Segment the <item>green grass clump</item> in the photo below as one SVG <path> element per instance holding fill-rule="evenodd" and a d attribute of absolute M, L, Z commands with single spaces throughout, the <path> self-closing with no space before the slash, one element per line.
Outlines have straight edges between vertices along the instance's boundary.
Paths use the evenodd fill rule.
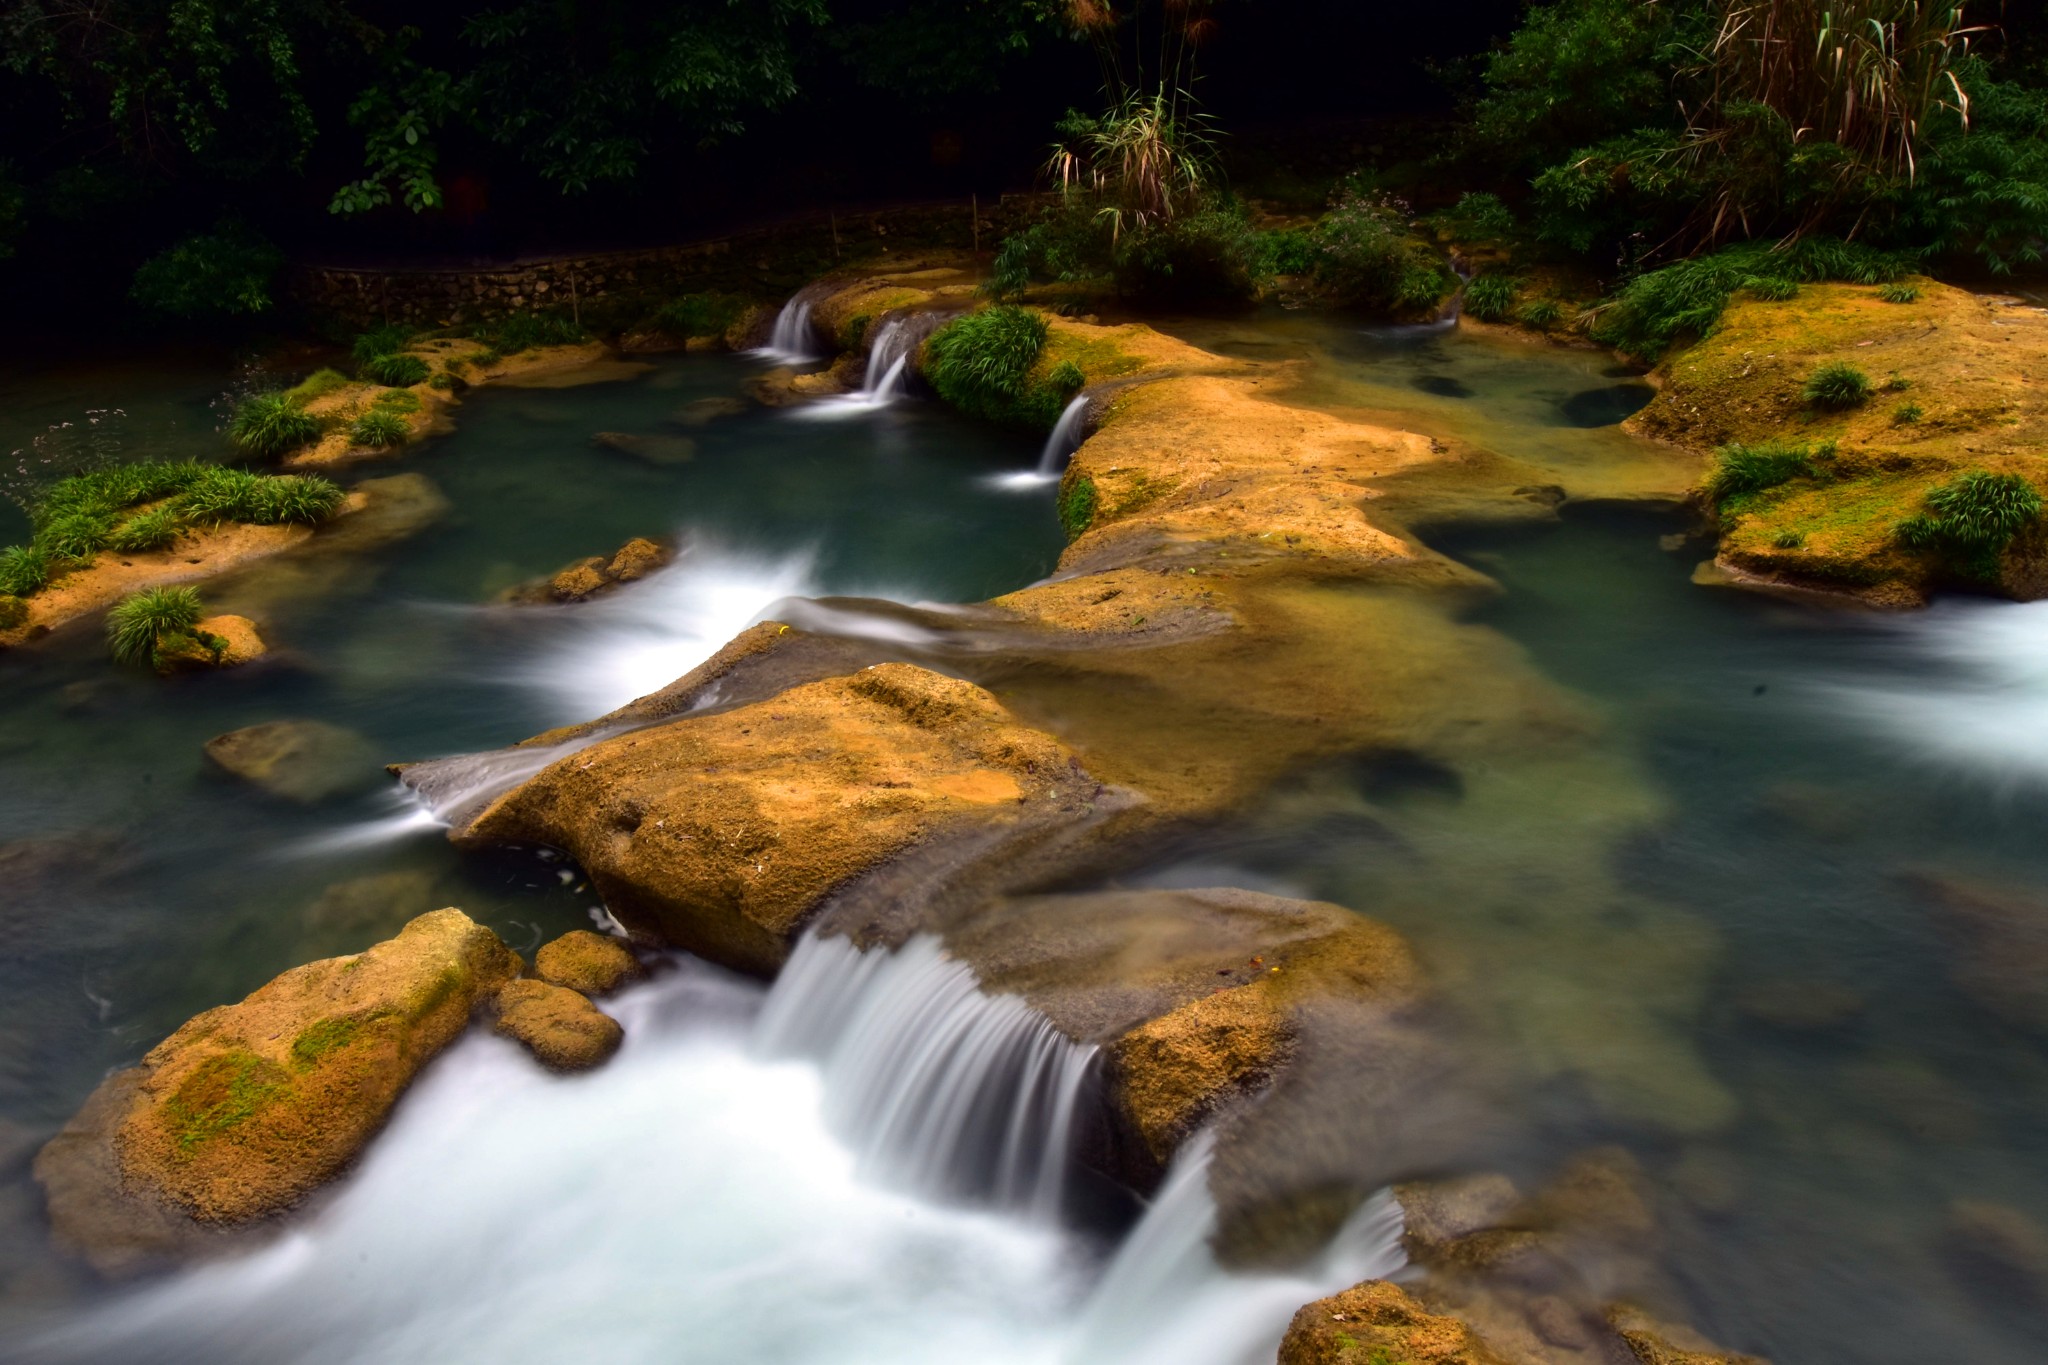
<path fill-rule="evenodd" d="M 1816 472 L 1807 448 L 1767 442 L 1753 445 L 1732 442 L 1718 449 L 1716 467 L 1708 477 L 1706 489 L 1717 500 L 1758 492 Z"/>
<path fill-rule="evenodd" d="M 1047 384 L 1069 399 L 1087 383 L 1085 372 L 1071 360 L 1063 360 L 1051 368 L 1046 377 Z"/>
<path fill-rule="evenodd" d="M 51 574 L 52 566 L 47 552 L 33 545 L 16 545 L 0 549 L 0 593 L 18 597 L 31 595 L 46 585 Z"/>
<path fill-rule="evenodd" d="M 316 476 L 281 476 L 263 480 L 263 497 L 256 516 L 250 519 L 261 524 L 317 524 L 334 516 L 344 504 L 346 496 L 340 487 L 329 480 Z"/>
<path fill-rule="evenodd" d="M 423 405 L 418 395 L 406 388 L 388 388 L 379 393 L 373 401 L 374 407 L 392 412 L 408 414 L 419 411 Z"/>
<path fill-rule="evenodd" d="M 1877 284 L 1897 279 L 1912 267 L 1909 257 L 1831 238 L 1812 237 L 1784 243 L 1746 242 L 1639 275 L 1600 311 L 1592 333 L 1595 339 L 1641 358 L 1654 360 L 1677 342 L 1710 336 L 1735 292 L 1746 289 L 1767 298 L 1781 292 L 1783 284 L 1834 282 Z"/>
<path fill-rule="evenodd" d="M 1905 282 L 1894 282 L 1883 285 L 1878 291 L 1878 297 L 1883 301 L 1896 304 L 1909 304 L 1917 301 L 1921 295 L 1918 286 Z"/>
<path fill-rule="evenodd" d="M 53 518 L 37 528 L 34 545 L 53 559 L 88 561 L 107 544 L 113 530 L 113 520 L 110 514 L 74 511 Z"/>
<path fill-rule="evenodd" d="M 412 329 L 401 325 L 388 325 L 365 332 L 357 337 L 352 348 L 353 358 L 360 367 L 379 358 L 396 354 L 402 351 L 415 335 Z"/>
<path fill-rule="evenodd" d="M 140 553 L 165 549 L 177 541 L 184 531 L 184 522 L 175 507 L 166 505 L 137 514 L 116 527 L 107 542 L 110 549 L 123 553 Z"/>
<path fill-rule="evenodd" d="M 1518 321 L 1527 326 L 1538 328 L 1547 328 L 1556 325 L 1563 317 L 1563 308 L 1556 300 L 1544 298 L 1532 300 L 1521 307 L 1516 314 Z"/>
<path fill-rule="evenodd" d="M 1925 414 L 1920 404 L 1910 402 L 1899 404 L 1892 412 L 1892 422 L 1897 425 L 1910 425 L 1920 422 Z"/>
<path fill-rule="evenodd" d="M 297 385 L 285 391 L 286 398 L 301 406 L 348 386 L 351 381 L 337 369 L 323 368 L 314 372 Z"/>
<path fill-rule="evenodd" d="M 372 448 L 385 448 L 403 443 L 411 433 L 409 425 L 402 414 L 374 405 L 370 410 L 357 418 L 350 428 L 350 439 L 355 445 Z"/>
<path fill-rule="evenodd" d="M 1901 392 L 1911 388 L 1912 381 L 1897 371 L 1892 371 L 1885 381 L 1884 387 L 1887 391 Z"/>
<path fill-rule="evenodd" d="M 1098 505 L 1098 494 L 1094 481 L 1083 473 L 1064 482 L 1057 497 L 1057 514 L 1069 540 L 1076 539 L 1087 530 L 1092 523 Z"/>
<path fill-rule="evenodd" d="M 576 344 L 590 339 L 588 332 L 570 319 L 547 313 L 526 312 L 514 314 L 472 330 L 472 336 L 486 343 L 489 348 L 503 355 L 545 346 Z"/>
<path fill-rule="evenodd" d="M 1927 511 L 1900 522 L 1895 529 L 1898 539 L 1913 549 L 1934 553 L 1966 576 L 1983 579 L 1996 578 L 1998 559 L 2011 540 L 2038 521 L 2043 509 L 2043 499 L 2031 483 L 2018 476 L 1973 469 L 1933 489 L 1926 498 Z"/>
<path fill-rule="evenodd" d="M 34 519 L 39 526 L 69 514 L 78 513 L 106 517 L 141 502 L 155 501 L 181 491 L 201 475 L 207 467 L 196 462 L 154 461 L 112 466 L 63 479 L 41 495 L 34 508 Z"/>
<path fill-rule="evenodd" d="M 230 435 L 237 446 L 249 454 L 265 458 L 275 456 L 318 439 L 322 425 L 285 392 L 270 392 L 253 395 L 238 404 L 230 424 Z"/>
<path fill-rule="evenodd" d="M 1799 285 L 1796 281 L 1777 277 L 1757 277 L 1748 281 L 1744 287 L 1751 296 L 1763 301 L 1782 302 L 1796 298 L 1799 292 Z"/>
<path fill-rule="evenodd" d="M 106 627 L 110 648 L 116 660 L 124 664 L 154 666 L 163 643 L 182 638 L 196 638 L 193 631 L 204 612 L 198 592 L 190 587 L 158 587 L 146 588 L 124 599 L 109 612 Z"/>
<path fill-rule="evenodd" d="M 330 518 L 345 499 L 340 487 L 319 476 L 264 476 L 240 469 L 214 468 L 179 497 L 176 506 L 185 518 L 196 523 L 240 522 L 253 524 L 314 523 Z"/>
<path fill-rule="evenodd" d="M 934 334 L 926 346 L 924 374 L 942 398 L 967 414 L 1010 424 L 1048 426 L 1058 413 L 1043 411 L 1056 396 L 1034 394 L 1029 375 L 1048 337 L 1048 324 L 1036 311 L 1005 304 L 968 314 Z"/>
<path fill-rule="evenodd" d="M 1265 273 L 1276 275 L 1303 275 L 1312 272 L 1316 264 L 1317 243 L 1312 231 L 1299 228 L 1287 228 L 1259 232 L 1258 249 L 1263 259 Z"/>
<path fill-rule="evenodd" d="M 1861 369 L 1847 362 L 1835 361 L 1822 365 L 1809 376 L 1801 390 L 1802 399 L 1812 406 L 1826 410 L 1839 411 L 1861 406 L 1868 401 L 1873 391 L 1869 376 Z"/>
<path fill-rule="evenodd" d="M 1465 288 L 1464 312 L 1482 321 L 1497 321 L 1509 315 L 1521 284 L 1519 278 L 1497 274 L 1478 275 Z"/>
<path fill-rule="evenodd" d="M 364 377 L 380 384 L 395 388 L 406 388 L 426 381 L 432 370 L 422 357 L 404 353 L 376 357 L 363 364 L 360 370 Z"/>

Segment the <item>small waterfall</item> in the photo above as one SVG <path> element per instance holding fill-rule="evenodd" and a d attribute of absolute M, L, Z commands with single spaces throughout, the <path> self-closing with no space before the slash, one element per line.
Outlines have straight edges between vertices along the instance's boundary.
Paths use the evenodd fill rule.
<path fill-rule="evenodd" d="M 991 476 L 986 480 L 987 486 L 1003 491 L 1022 492 L 1043 488 L 1059 480 L 1067 463 L 1083 442 L 1092 400 L 1084 394 L 1072 399 L 1058 418 L 1042 449 L 1039 461 L 1034 469 Z"/>
<path fill-rule="evenodd" d="M 798 416 L 810 418 L 841 417 L 880 410 L 893 404 L 906 391 L 911 358 L 931 329 L 920 320 L 930 315 L 915 315 L 887 320 L 875 329 L 867 358 L 862 388 L 856 392 L 831 396 L 825 401 L 794 410 Z"/>
<path fill-rule="evenodd" d="M 1206 1129 L 1186 1144 L 1146 1215 L 1128 1236 L 1086 1305 L 1065 1365 L 1270 1365 L 1293 1314 L 1301 1305 L 1365 1280 L 1392 1276 L 1404 1267 L 1402 1210 L 1388 1190 L 1372 1195 L 1353 1213 L 1315 1262 L 1293 1273 L 1237 1274 L 1218 1267 L 1210 1247 L 1219 1221 L 1208 1183 L 1214 1135 Z"/>
<path fill-rule="evenodd" d="M 815 334 L 812 327 L 813 302 L 805 292 L 800 292 L 785 303 L 775 319 L 767 346 L 756 349 L 753 354 L 784 364 L 798 364 L 812 362 L 820 358 L 815 354 Z"/>
<path fill-rule="evenodd" d="M 1072 1042 L 1018 997 L 985 995 L 970 968 L 946 955 L 936 938 L 920 935 L 893 952 L 861 952 L 849 940 L 811 935 L 800 942 L 770 993 L 755 1039 L 763 1055 L 816 1057 L 824 1068 L 826 1121 L 859 1155 L 861 1172 L 895 1186 L 948 1197 L 986 1200 L 1049 1221 L 1057 1218 L 1064 1195 L 1077 1105 L 1093 1070 L 1097 1049 Z"/>

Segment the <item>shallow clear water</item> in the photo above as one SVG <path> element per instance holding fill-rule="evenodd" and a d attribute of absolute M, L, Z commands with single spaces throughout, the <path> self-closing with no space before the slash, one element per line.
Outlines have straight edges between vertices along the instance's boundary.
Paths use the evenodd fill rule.
<path fill-rule="evenodd" d="M 1780 1361 L 2036 1360 L 2036 1310 L 1957 1266 L 1942 1237 L 1952 1200 L 1998 1202 L 2048 1222 L 2048 1074 L 2037 1034 L 1998 1015 L 1921 878 L 1930 872 L 2015 888 L 2022 969 L 2048 955 L 2043 886 L 2040 608 L 1961 602 L 1912 619 L 1823 613 L 1688 582 L 1705 548 L 1676 516 L 1592 503 L 1553 523 L 1433 532 L 1431 541 L 1503 587 L 1469 622 L 1505 634 L 1584 705 L 1594 777 L 1616 788 L 1510 790 L 1336 761 L 1150 873 L 1159 882 L 1230 879 L 1349 903 L 1401 927 L 1467 1009 L 1461 1037 L 1485 1101 L 1445 1164 L 1502 1169 L 1533 1186 L 1576 1150 L 1616 1141 L 1637 1155 L 1657 1189 L 1675 1308 L 1724 1342 Z M 433 834 L 337 847 L 333 836 L 392 818 L 380 778 L 321 808 L 289 809 L 204 773 L 198 745 L 214 732 L 282 715 L 318 716 L 363 732 L 381 759 L 482 749 L 594 713 L 675 676 L 782 593 L 831 591 L 970 601 L 1042 574 L 1058 549 L 1048 489 L 1020 495 L 993 477 L 1033 467 L 1037 442 L 983 432 L 916 404 L 824 422 L 754 411 L 681 427 L 679 409 L 735 392 L 746 363 L 689 359 L 619 385 L 477 394 L 455 433 L 387 467 L 425 472 L 452 500 L 447 518 L 411 541 L 208 590 L 218 607 L 248 603 L 305 667 L 166 683 L 114 673 L 88 633 L 0 660 L 0 814 L 14 832 L 102 830 L 117 850 L 41 878 L 5 912 L 0 1112 L 30 1137 L 65 1117 L 105 1067 L 125 1063 L 196 1008 L 241 994 L 291 962 L 360 946 L 422 908 L 461 903 L 524 948 L 590 914 L 573 872 L 521 855 L 458 858 Z M 1102 1245 L 1014 1218 L 938 1206 L 862 1179 L 817 1069 L 748 1051 L 757 988 L 689 970 L 619 1003 L 635 1022 L 618 1063 L 586 1079 L 548 1079 L 492 1038 L 471 1038 L 426 1077 L 361 1171 L 298 1237 L 91 1315 L 74 1355 L 223 1359 L 510 1359 L 600 1344 L 612 1359 L 670 1358 L 679 1339 L 722 1361 L 1143 1359 L 1117 1332 L 1137 1320 L 1151 1358 L 1200 1361 L 1232 1331 L 1260 1333 L 1363 1261 L 1254 1282 L 1223 1278 L 1198 1250 L 1213 1209 L 1164 1196 L 1110 1268 Z M 1609 426 L 1645 395 L 1600 356 L 1286 318 L 1188 328 L 1205 345 L 1309 362 L 1300 391 L 1548 470 L 1574 494 L 1668 492 L 1674 469 Z M 485 608 L 497 590 L 638 534 L 684 532 L 692 549 L 665 580 L 574 610 Z M 1712 1092 L 1684 1125 L 1619 1111 L 1526 1057 L 1588 1046 L 1685 1060 L 1675 1092 Z M 30 1187 L 8 1186 L 7 1293 L 16 1305 L 59 1297 Z M 598 429 L 692 438 L 691 458 L 658 466 L 589 443 Z M 1597 835 L 1567 845 L 1574 867 L 1538 855 L 1585 803 Z M 1656 1038 L 1612 1025 L 1621 1004 L 1661 1020 Z M 364 896 L 321 898 L 336 881 L 374 876 Z M 216 1335 L 223 1318 L 250 1328 L 231 1350 Z"/>

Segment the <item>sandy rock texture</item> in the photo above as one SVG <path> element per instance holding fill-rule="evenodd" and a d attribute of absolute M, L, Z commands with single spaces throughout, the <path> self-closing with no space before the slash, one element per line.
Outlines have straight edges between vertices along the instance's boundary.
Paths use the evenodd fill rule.
<path fill-rule="evenodd" d="M 319 961 L 287 971 L 240 1002 L 201 1013 L 147 1053 L 140 1064 L 109 1077 L 35 1160 L 56 1236 L 107 1272 L 131 1270 L 202 1241 L 207 1233 L 256 1222 L 289 1208 L 346 1168 L 378 1129 L 419 1069 L 466 1028 L 473 1011 L 520 971 L 520 959 L 491 932 L 452 907 L 417 917 L 395 937 L 356 954 Z"/>
<path fill-rule="evenodd" d="M 535 954 L 534 975 L 542 981 L 594 997 L 610 993 L 641 975 L 640 964 L 628 947 L 618 940 L 586 930 L 574 930 L 543 945 Z"/>
<path fill-rule="evenodd" d="M 543 1065 L 552 1071 L 571 1072 L 587 1070 L 606 1062 L 623 1041 L 623 1030 L 617 1022 L 595 1008 L 585 996 L 564 986 L 523 979 L 507 983 L 497 992 L 495 1031 L 522 1044 Z"/>

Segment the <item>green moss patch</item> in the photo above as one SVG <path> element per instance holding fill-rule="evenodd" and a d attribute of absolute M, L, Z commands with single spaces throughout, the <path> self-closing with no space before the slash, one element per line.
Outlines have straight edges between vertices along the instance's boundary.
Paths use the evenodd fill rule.
<path fill-rule="evenodd" d="M 289 1078 L 282 1068 L 245 1049 L 229 1049 L 206 1060 L 190 1074 L 164 1106 L 164 1115 L 179 1153 L 188 1155 L 204 1144 L 236 1129 L 290 1092 Z"/>
<path fill-rule="evenodd" d="M 329 1056 L 346 1048 L 355 1042 L 378 1016 L 340 1016 L 318 1020 L 300 1032 L 289 1051 L 294 1065 L 303 1070 L 312 1068 Z"/>

